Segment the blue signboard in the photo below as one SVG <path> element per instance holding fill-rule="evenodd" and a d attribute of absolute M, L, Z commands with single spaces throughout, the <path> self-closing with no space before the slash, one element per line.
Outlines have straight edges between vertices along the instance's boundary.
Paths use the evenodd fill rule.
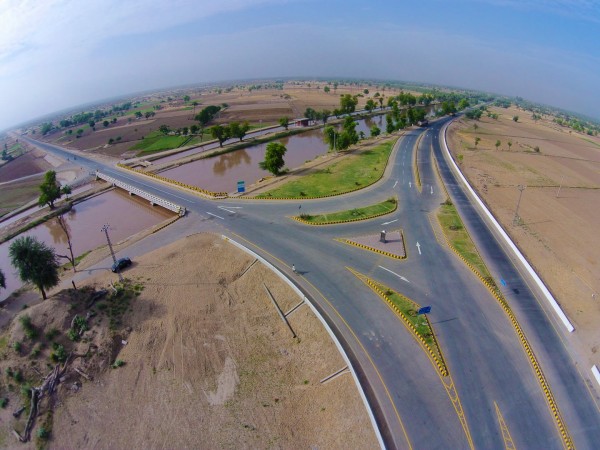
<path fill-rule="evenodd" d="M 501 279 L 501 284 L 504 286 L 506 286 L 506 283 L 504 279 Z"/>
<path fill-rule="evenodd" d="M 237 191 L 238 193 L 242 193 L 245 192 L 245 181 L 241 180 L 237 182 Z"/>
<path fill-rule="evenodd" d="M 419 315 L 423 314 L 427 314 L 430 313 L 431 309 L 431 306 L 425 306 L 420 308 L 417 313 Z"/>

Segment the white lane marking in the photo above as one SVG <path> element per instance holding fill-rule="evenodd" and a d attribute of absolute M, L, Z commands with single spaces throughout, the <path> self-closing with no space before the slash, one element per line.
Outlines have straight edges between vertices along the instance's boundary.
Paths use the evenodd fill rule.
<path fill-rule="evenodd" d="M 237 212 L 235 211 L 228 209 L 229 208 L 235 208 L 237 207 L 232 207 L 218 206 L 219 209 L 226 211 L 230 213 L 234 214 Z M 238 208 L 240 208 L 239 206 Z"/>
<path fill-rule="evenodd" d="M 416 244 L 418 251 L 420 255 L 422 254 L 421 251 L 421 247 L 418 241 Z"/>
<path fill-rule="evenodd" d="M 379 265 L 380 268 L 389 272 L 398 277 L 404 281 L 408 283 L 410 283 L 410 281 L 404 277 L 392 271 L 391 270 Z"/>
<path fill-rule="evenodd" d="M 393 186 L 394 189 L 397 185 L 398 183 L 397 179 Z"/>
<path fill-rule="evenodd" d="M 224 220 L 224 218 L 209 212 L 205 212 L 208 214 L 215 217 L 220 218 L 218 219 Z"/>
<path fill-rule="evenodd" d="M 120 172 L 109 170 L 105 170 L 105 172 L 112 172 L 113 175 L 119 177 L 119 176 L 136 182 L 142 185 L 163 193 L 170 196 L 176 197 L 180 199 L 184 200 L 190 203 L 194 203 L 188 199 L 185 198 L 157 188 L 155 186 L 144 183 L 140 181 L 136 178 L 132 178 L 125 175 Z"/>
<path fill-rule="evenodd" d="M 432 196 L 433 194 L 433 188 L 431 185 L 431 192 L 430 192 Z"/>
<path fill-rule="evenodd" d="M 383 223 L 382 224 L 382 225 L 386 225 L 390 224 L 399 220 L 400 219 L 396 219 L 391 221 Z"/>
<path fill-rule="evenodd" d="M 412 188 L 412 182 L 409 181 L 409 188 Z"/>

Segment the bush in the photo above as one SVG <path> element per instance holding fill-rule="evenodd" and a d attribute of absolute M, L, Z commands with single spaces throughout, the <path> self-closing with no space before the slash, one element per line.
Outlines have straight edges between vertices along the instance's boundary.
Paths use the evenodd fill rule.
<path fill-rule="evenodd" d="M 50 356 L 51 360 L 54 362 L 63 362 L 66 360 L 67 356 L 66 350 L 65 350 L 64 346 L 60 344 L 54 343 L 53 346 L 53 351 Z"/>
<path fill-rule="evenodd" d="M 79 339 L 79 335 L 74 329 L 70 328 L 67 332 L 67 336 L 69 340 L 74 341 L 78 341 Z"/>
<path fill-rule="evenodd" d="M 44 426 L 40 426 L 37 431 L 37 436 L 39 439 L 46 440 L 49 438 L 49 432 Z"/>
<path fill-rule="evenodd" d="M 51 341 L 60 334 L 59 330 L 55 328 L 51 328 L 48 332 L 46 332 L 45 336 L 48 341 Z"/>
<path fill-rule="evenodd" d="M 3 398 L 0 398 L 0 407 L 5 409 L 9 402 L 9 399 L 5 397 L 1 397 Z"/>
<path fill-rule="evenodd" d="M 123 360 L 117 359 L 111 367 L 115 369 L 121 367 L 125 365 L 125 362 Z"/>
<path fill-rule="evenodd" d="M 14 352 L 20 353 L 22 349 L 22 343 L 19 341 L 15 341 L 13 344 L 13 349 L 16 351 Z"/>

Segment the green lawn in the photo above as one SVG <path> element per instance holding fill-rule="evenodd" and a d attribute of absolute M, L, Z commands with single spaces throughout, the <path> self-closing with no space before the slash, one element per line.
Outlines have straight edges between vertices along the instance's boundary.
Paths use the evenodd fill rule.
<path fill-rule="evenodd" d="M 442 205 L 438 214 L 438 218 L 444 232 L 450 243 L 475 269 L 482 277 L 487 279 L 492 280 L 491 276 L 485 264 L 481 258 L 475 246 L 463 224 L 457 211 L 454 205 L 446 203 Z"/>
<path fill-rule="evenodd" d="M 351 221 L 364 220 L 392 212 L 397 209 L 397 201 L 395 198 L 391 198 L 383 202 L 356 209 L 342 211 L 316 215 L 303 214 L 297 217 L 305 222 L 317 225 L 323 225 L 345 221 Z"/>
<path fill-rule="evenodd" d="M 331 165 L 326 168 L 318 170 L 301 178 L 287 183 L 280 187 L 257 196 L 257 198 L 293 198 L 316 197 L 341 194 L 369 186 L 379 180 L 383 174 L 390 154 L 396 139 L 383 143 L 371 149 L 361 151 Z"/>
<path fill-rule="evenodd" d="M 187 144 L 192 138 L 191 136 L 173 136 L 165 135 L 159 131 L 154 131 L 146 136 L 136 144 L 129 149 L 134 150 L 138 150 L 138 156 L 145 155 L 165 150 L 173 149 Z"/>

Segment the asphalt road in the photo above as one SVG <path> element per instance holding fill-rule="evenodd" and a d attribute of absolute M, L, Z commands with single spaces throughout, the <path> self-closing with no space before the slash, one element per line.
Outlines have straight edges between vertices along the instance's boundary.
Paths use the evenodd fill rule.
<path fill-rule="evenodd" d="M 446 196 L 434 168 L 434 155 L 450 195 L 494 276 L 508 282 L 504 292 L 533 347 L 577 448 L 593 448 L 600 439 L 600 415 L 595 396 L 575 364 L 570 337 L 561 332 L 538 293 L 529 288 L 530 279 L 522 275 L 449 170 L 439 145 L 439 133 L 445 119 L 424 130 L 412 130 L 399 140 L 382 181 L 369 188 L 348 195 L 320 200 L 299 202 L 238 200 L 210 201 L 77 155 L 77 162 L 91 170 L 97 169 L 186 207 L 191 213 L 170 231 L 196 229 L 222 232 L 245 244 L 287 273 L 314 301 L 337 334 L 353 362 L 373 410 L 388 448 L 506 448 L 497 411 L 499 410 L 516 448 L 563 448 L 561 437 L 535 373 L 507 316 L 474 274 L 443 244 L 437 241 L 431 222 L 432 215 Z M 350 272 L 348 266 L 408 296 L 421 305 L 432 305 L 430 317 L 452 377 L 441 378 L 425 353 L 387 305 Z M 286 217 L 300 212 L 314 213 L 341 210 L 381 201 L 393 195 L 399 196 L 399 209 L 391 215 L 368 221 L 324 227 L 305 226 Z M 409 259 L 398 261 L 337 242 L 334 238 L 376 233 L 383 229 L 404 229 Z M 422 132 L 418 155 L 422 191 L 416 189 L 413 171 L 413 149 Z M 72 155 L 59 148 L 36 141 L 36 145 L 66 157 Z M 445 386 L 453 382 L 456 391 L 448 395 Z M 291 273 L 293 263 L 299 274 Z"/>

